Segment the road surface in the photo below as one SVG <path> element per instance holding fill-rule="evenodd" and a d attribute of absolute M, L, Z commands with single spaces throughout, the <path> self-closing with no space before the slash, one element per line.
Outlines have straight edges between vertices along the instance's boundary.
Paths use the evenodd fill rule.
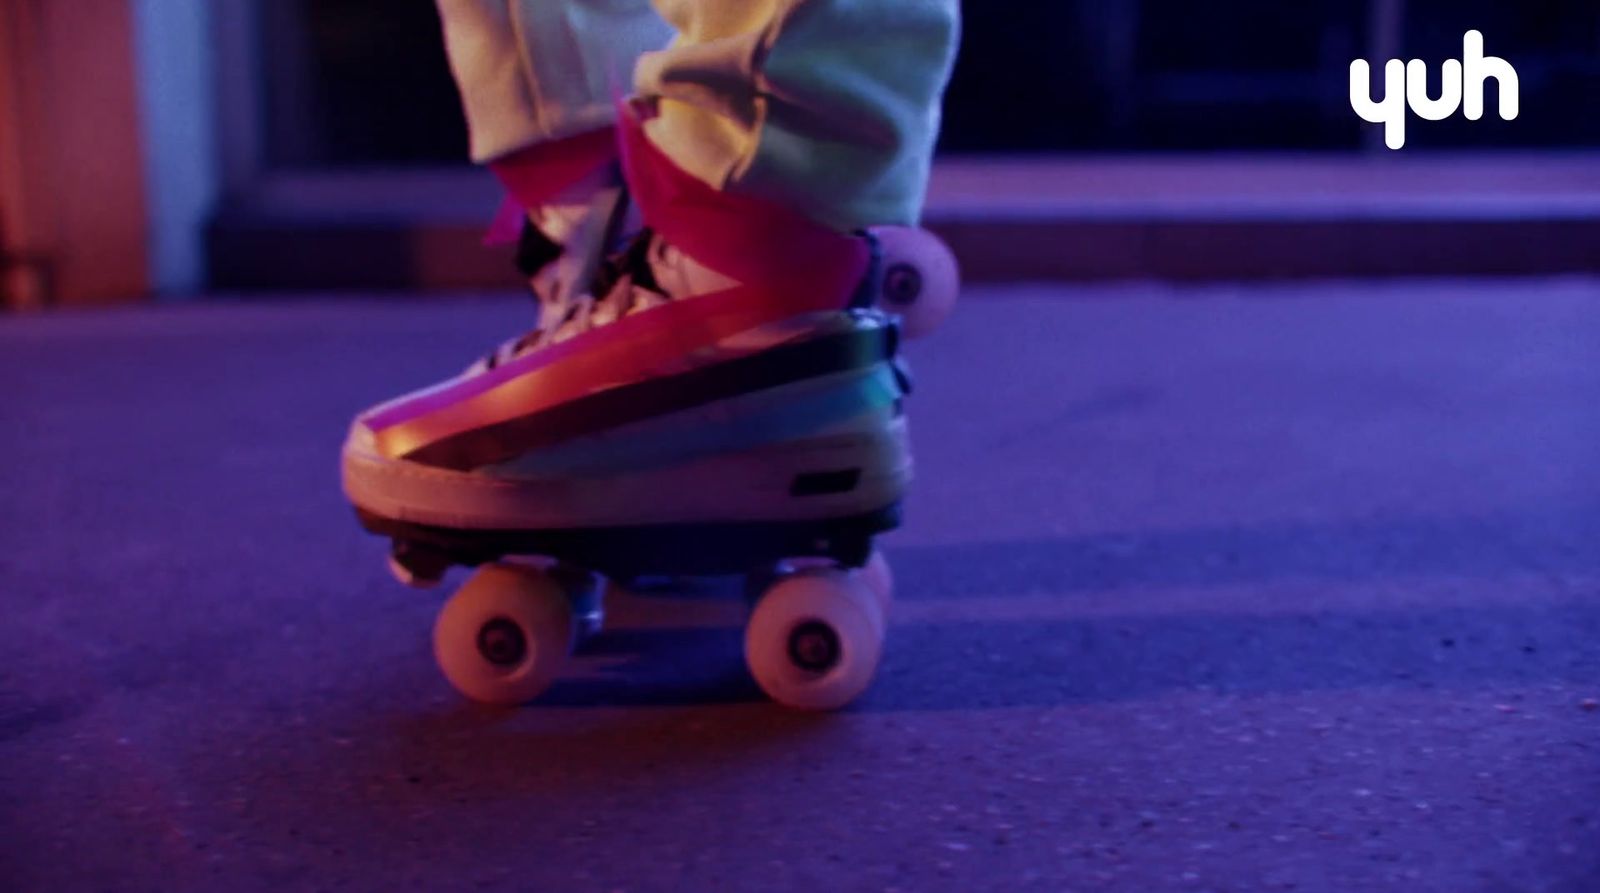
<path fill-rule="evenodd" d="M 706 597 L 635 596 L 612 605 L 613 628 L 544 702 L 508 713 L 463 705 L 433 668 L 427 638 L 439 596 L 398 588 L 337 492 L 336 451 L 354 409 L 454 371 L 528 322 L 532 310 L 515 299 L 246 301 L 0 320 L 0 491 L 0 888 L 13 891 L 498 890 L 1600 891 L 1600 283 L 1576 279 L 1211 287 L 990 288 L 975 290 L 946 329 L 912 348 L 918 387 L 911 406 L 921 474 L 906 528 L 888 541 L 900 588 L 885 666 L 866 699 L 838 716 L 793 715 L 762 701 L 739 661 L 738 604 Z"/>

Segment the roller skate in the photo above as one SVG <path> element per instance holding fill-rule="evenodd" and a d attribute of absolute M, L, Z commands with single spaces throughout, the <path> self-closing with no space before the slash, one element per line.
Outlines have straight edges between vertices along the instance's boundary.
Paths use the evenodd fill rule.
<path fill-rule="evenodd" d="M 893 582 L 873 539 L 896 527 L 912 468 L 903 407 L 910 385 L 899 356 L 900 318 L 883 308 L 912 306 L 928 293 L 948 305 L 957 287 L 936 243 L 903 230 L 845 235 L 766 204 L 713 191 L 675 167 L 633 128 L 623 127 L 620 143 L 628 188 L 647 226 L 604 260 L 569 257 L 542 304 L 539 329 L 496 349 L 457 377 L 373 408 L 356 417 L 342 452 L 343 487 L 365 528 L 390 539 L 390 567 L 403 583 L 432 586 L 456 565 L 476 569 L 438 614 L 433 635 L 435 656 L 449 683 L 472 700 L 505 706 L 532 700 L 554 682 L 576 644 L 601 624 L 600 594 L 606 581 L 625 586 L 641 579 L 743 576 L 753 597 L 744 650 L 752 677 L 773 700 L 800 709 L 835 709 L 852 701 L 870 685 L 882 650 Z M 613 243 L 626 204 L 602 199 L 586 250 Z M 572 286 L 574 270 L 585 276 L 586 289 Z"/>

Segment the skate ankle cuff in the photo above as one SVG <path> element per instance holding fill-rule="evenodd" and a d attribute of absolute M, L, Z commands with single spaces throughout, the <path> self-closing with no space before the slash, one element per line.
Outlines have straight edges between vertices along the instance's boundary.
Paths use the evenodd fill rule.
<path fill-rule="evenodd" d="M 771 293 L 780 300 L 795 303 L 797 311 L 847 308 L 869 269 L 872 250 L 865 240 L 837 231 L 773 202 L 718 190 L 683 169 L 646 137 L 643 124 L 652 111 L 648 103 L 622 103 L 617 125 L 624 178 L 647 226 L 689 257 L 715 272 Z"/>
<path fill-rule="evenodd" d="M 526 211 L 549 203 L 567 189 L 599 173 L 606 165 L 615 161 L 618 153 L 615 128 L 604 127 L 554 141 L 537 144 L 490 162 L 488 166 L 504 186 L 515 202 Z"/>

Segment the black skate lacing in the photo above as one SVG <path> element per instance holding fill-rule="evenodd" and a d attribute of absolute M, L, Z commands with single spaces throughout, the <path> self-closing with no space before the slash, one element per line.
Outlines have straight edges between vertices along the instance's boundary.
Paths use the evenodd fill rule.
<path fill-rule="evenodd" d="M 524 216 L 522 228 L 518 241 L 515 259 L 516 266 L 523 276 L 530 279 L 549 264 L 554 262 L 562 254 L 562 247 L 548 236 Z"/>
<path fill-rule="evenodd" d="M 602 260 L 589 290 L 571 303 L 557 322 L 549 328 L 538 328 L 500 345 L 481 360 L 484 371 L 493 369 L 528 351 L 548 344 L 556 333 L 580 323 L 593 312 L 597 303 L 612 298 L 618 288 L 627 288 L 628 305 L 617 310 L 618 319 L 635 309 L 640 289 L 665 296 L 649 263 L 654 234 L 650 228 L 644 227 L 621 248 Z M 547 250 L 546 246 L 555 244 L 540 232 L 539 239 L 525 239 L 532 247 L 527 255 L 519 248 L 519 264 Z M 555 259 L 552 257 L 533 267 L 530 277 Z M 535 291 L 532 296 L 540 302 L 546 299 Z M 562 285 L 556 282 L 553 287 L 559 289 Z M 530 224 L 527 229 L 538 230 Z M 561 252 L 557 245 L 556 256 Z"/>

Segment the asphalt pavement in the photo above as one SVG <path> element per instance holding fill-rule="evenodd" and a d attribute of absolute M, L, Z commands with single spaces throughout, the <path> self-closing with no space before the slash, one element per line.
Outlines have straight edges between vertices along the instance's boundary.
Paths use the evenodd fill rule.
<path fill-rule="evenodd" d="M 798 715 L 764 702 L 740 663 L 740 603 L 708 593 L 631 595 L 612 604 L 612 626 L 543 702 L 508 712 L 464 705 L 432 666 L 428 634 L 441 595 L 402 589 L 385 573 L 382 544 L 360 532 L 337 489 L 337 450 L 350 414 L 369 403 L 453 372 L 531 319 L 517 298 L 237 300 L 0 320 L 0 889 L 11 891 L 347 890 L 1558 891 L 1600 891 L 1600 281 L 1571 279 L 1204 286 L 977 288 L 943 330 L 911 347 L 917 388 L 910 405 L 920 472 L 905 528 L 886 541 L 899 589 L 884 667 L 867 697 L 839 715 Z"/>

